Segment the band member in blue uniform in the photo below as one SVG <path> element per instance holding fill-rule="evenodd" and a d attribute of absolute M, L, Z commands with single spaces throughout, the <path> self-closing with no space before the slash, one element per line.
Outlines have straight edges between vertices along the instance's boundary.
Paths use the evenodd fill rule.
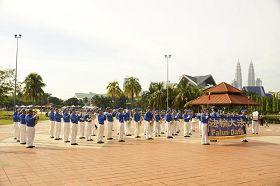
<path fill-rule="evenodd" d="M 61 114 L 59 110 L 60 109 L 56 109 L 55 116 L 54 114 L 55 120 L 55 140 L 60 140 L 63 138 L 60 138 L 61 128 L 61 120 L 63 116 Z"/>
<path fill-rule="evenodd" d="M 26 111 L 27 110 L 23 109 L 21 114 L 20 117 L 20 144 L 26 144 Z"/>
<path fill-rule="evenodd" d="M 49 114 L 50 126 L 50 138 L 54 138 L 54 134 L 55 124 L 55 119 L 54 114 L 55 116 L 54 109 L 55 108 L 51 108 L 51 110 Z"/>
<path fill-rule="evenodd" d="M 14 130 L 14 140 L 17 140 L 17 142 L 20 142 L 20 114 L 19 109 L 16 109 L 15 113 L 14 111 L 12 118 L 13 116 Z"/>
<path fill-rule="evenodd" d="M 92 122 L 93 118 L 92 116 L 93 114 L 94 113 L 89 110 L 87 110 L 87 112 L 85 116 L 85 120 L 86 128 L 85 126 L 86 134 L 86 140 L 89 141 L 93 141 L 93 139 L 91 139 L 91 137 L 93 130 L 93 120 Z"/>
<path fill-rule="evenodd" d="M 159 113 L 159 111 L 155 111 L 154 122 L 154 131 L 155 137 L 160 137 L 161 123 L 160 125 L 161 121 L 161 117 Z"/>
<path fill-rule="evenodd" d="M 35 126 L 36 122 L 35 121 L 36 115 L 33 115 L 33 111 L 31 110 L 29 110 L 28 114 L 27 114 L 25 119 L 26 121 L 26 148 L 31 148 L 36 147 L 32 144 L 34 143 L 35 133 Z"/>
<path fill-rule="evenodd" d="M 80 135 L 79 139 L 85 139 L 85 113 L 84 115 L 83 111 L 81 111 L 80 115 L 79 118 L 80 116 L 79 125 L 79 131 Z"/>
<path fill-rule="evenodd" d="M 201 116 L 201 130 L 202 134 L 201 139 L 201 144 L 204 145 L 210 145 L 209 141 L 208 140 L 208 124 L 209 114 L 207 109 L 203 109 L 203 112 Z"/>
<path fill-rule="evenodd" d="M 184 123 L 184 137 L 190 137 L 190 135 L 189 135 L 191 131 L 191 122 L 192 118 L 191 111 L 188 111 L 186 109 L 184 115 L 183 113 Z"/>
<path fill-rule="evenodd" d="M 179 110 L 176 116 L 177 120 L 175 127 L 175 131 L 178 135 L 179 134 L 181 125 L 183 118 L 181 110 Z"/>
<path fill-rule="evenodd" d="M 126 110 L 125 114 L 124 115 L 125 130 L 126 137 L 127 136 L 131 136 L 131 123 L 130 114 L 130 110 Z"/>
<path fill-rule="evenodd" d="M 135 111 L 133 115 L 133 117 L 135 128 L 134 134 L 135 138 L 140 138 L 140 124 L 141 116 L 138 110 L 139 109 L 135 109 Z"/>
<path fill-rule="evenodd" d="M 125 132 L 124 129 L 124 117 L 123 110 L 121 109 L 119 109 L 119 111 L 117 115 L 118 120 L 119 124 L 119 134 L 118 132 L 119 136 L 118 141 L 121 142 L 125 142 L 124 137 Z"/>
<path fill-rule="evenodd" d="M 151 111 L 150 107 L 147 107 L 147 111 L 144 116 L 145 123 L 146 127 L 146 139 L 149 140 L 153 140 L 153 115 Z"/>
<path fill-rule="evenodd" d="M 165 116 L 166 125 L 167 129 L 166 133 L 166 137 L 169 139 L 173 138 L 172 133 L 172 125 L 171 127 L 173 120 L 173 118 L 171 114 L 171 110 L 168 110 Z"/>
<path fill-rule="evenodd" d="M 98 126 L 97 143 L 104 143 L 103 140 L 104 128 L 104 124 L 106 120 L 106 116 L 104 114 L 102 110 L 99 110 L 98 121 L 99 125 Z"/>
<path fill-rule="evenodd" d="M 71 145 L 79 145 L 76 143 L 76 139 L 78 130 L 78 124 L 80 117 L 81 116 L 77 115 L 75 110 L 72 110 L 72 112 L 70 116 L 71 128 L 71 137 L 70 141 Z"/>
<path fill-rule="evenodd" d="M 113 128 L 113 117 L 112 110 L 111 108 L 107 108 L 106 118 L 107 120 L 107 140 L 113 140 L 112 134 Z"/>
<path fill-rule="evenodd" d="M 64 142 L 67 143 L 71 141 L 69 141 L 70 127 L 70 115 L 68 110 L 64 110 L 63 116 L 63 120 L 64 126 L 63 124 L 64 132 L 64 136 L 63 136 L 64 138 Z"/>

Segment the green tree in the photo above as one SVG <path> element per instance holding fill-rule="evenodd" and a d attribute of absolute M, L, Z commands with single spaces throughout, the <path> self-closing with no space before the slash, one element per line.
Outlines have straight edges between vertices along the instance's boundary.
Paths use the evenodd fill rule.
<path fill-rule="evenodd" d="M 45 87 L 45 83 L 43 83 L 43 79 L 42 78 L 39 74 L 35 73 L 31 73 L 25 78 L 24 82 L 25 86 L 24 89 L 24 93 L 27 98 L 31 100 L 33 105 L 38 103 L 39 99 L 44 95 L 44 92 L 42 88 Z"/>
<path fill-rule="evenodd" d="M 139 82 L 139 79 L 135 77 L 128 77 L 124 85 L 124 94 L 129 98 L 131 98 L 132 103 L 134 99 L 134 98 L 139 96 L 140 92 L 141 92 L 142 88 Z"/>
<path fill-rule="evenodd" d="M 12 91 L 14 87 L 13 81 L 14 75 L 14 69 L 0 69 L 0 103 L 3 103 L 8 100 L 7 99 L 9 95 Z"/>
<path fill-rule="evenodd" d="M 148 93 L 143 95 L 144 96 L 148 96 L 148 100 L 149 106 L 153 107 L 151 108 L 161 109 L 165 108 L 166 102 L 166 89 L 164 87 L 164 83 L 162 82 L 151 82 L 149 87 L 149 91 Z"/>
<path fill-rule="evenodd" d="M 56 107 L 62 106 L 63 104 L 63 100 L 57 97 L 50 96 L 48 100 L 48 102 L 52 104 Z"/>
<path fill-rule="evenodd" d="M 92 97 L 91 101 L 93 105 L 98 107 L 101 108 L 112 107 L 112 99 L 111 97 L 107 97 L 100 95 L 96 95 Z"/>
<path fill-rule="evenodd" d="M 196 87 L 189 83 L 188 78 L 187 80 L 184 76 L 180 81 L 176 87 L 177 90 L 177 94 L 173 101 L 173 107 L 183 109 L 186 103 L 186 102 L 192 100 L 196 98 L 202 94 L 202 91 L 197 87 Z"/>
<path fill-rule="evenodd" d="M 83 101 L 83 104 L 87 106 L 88 104 L 89 106 L 89 99 L 86 97 L 84 97 L 82 101 Z"/>
<path fill-rule="evenodd" d="M 75 97 L 67 99 L 64 103 L 64 105 L 69 106 L 73 106 L 71 105 L 78 106 L 79 104 L 79 100 L 76 98 Z"/>
<path fill-rule="evenodd" d="M 112 81 L 114 82 L 110 82 L 107 86 L 106 88 L 107 90 L 107 95 L 112 98 L 113 102 L 114 100 L 115 102 L 116 98 L 120 98 L 123 94 L 122 90 L 120 89 L 119 84 L 117 81 Z"/>

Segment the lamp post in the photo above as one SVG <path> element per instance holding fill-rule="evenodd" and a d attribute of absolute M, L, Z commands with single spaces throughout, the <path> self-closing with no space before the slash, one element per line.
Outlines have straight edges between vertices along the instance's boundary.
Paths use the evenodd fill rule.
<path fill-rule="evenodd" d="M 15 37 L 17 41 L 16 52 L 16 62 L 15 75 L 15 79 L 14 94 L 14 110 L 16 110 L 16 92 L 17 78 L 17 66 L 18 52 L 18 39 L 21 38 L 22 35 L 20 34 L 16 35 L 18 34 L 14 35 L 14 37 Z"/>
<path fill-rule="evenodd" d="M 167 63 L 167 81 L 166 85 L 167 93 L 167 100 L 166 98 L 167 106 L 167 111 L 169 108 L 168 102 L 169 98 L 168 100 L 169 96 L 168 91 L 169 77 L 169 63 L 168 65 L 169 61 L 170 57 L 171 59 L 171 55 L 165 55 L 165 56 Z"/>

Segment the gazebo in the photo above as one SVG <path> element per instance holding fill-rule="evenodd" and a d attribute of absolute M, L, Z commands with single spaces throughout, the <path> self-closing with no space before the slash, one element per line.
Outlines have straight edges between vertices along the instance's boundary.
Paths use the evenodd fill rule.
<path fill-rule="evenodd" d="M 242 92 L 238 89 L 224 82 L 221 83 L 206 90 L 205 90 L 203 95 L 187 103 L 186 105 L 190 106 L 199 105 L 216 105 L 214 106 L 223 105 L 227 105 L 246 106 L 254 106 L 258 104 L 253 100 L 242 94 Z"/>

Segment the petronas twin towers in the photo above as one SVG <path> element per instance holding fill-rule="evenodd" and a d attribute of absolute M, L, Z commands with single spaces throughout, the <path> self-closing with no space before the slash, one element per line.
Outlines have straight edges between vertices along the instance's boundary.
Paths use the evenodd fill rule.
<path fill-rule="evenodd" d="M 241 90 L 243 88 L 242 83 L 242 77 L 241 66 L 239 60 L 238 61 L 236 68 L 235 74 L 235 78 L 232 84 L 235 87 Z M 253 63 L 251 60 L 249 67 L 248 74 L 248 85 L 246 86 L 256 86 L 256 84 L 254 68 Z M 261 82 L 261 80 L 259 79 L 257 80 Z M 261 86 L 262 85 L 257 85 L 257 86 Z M 262 83 L 257 83 L 260 84 Z"/>

